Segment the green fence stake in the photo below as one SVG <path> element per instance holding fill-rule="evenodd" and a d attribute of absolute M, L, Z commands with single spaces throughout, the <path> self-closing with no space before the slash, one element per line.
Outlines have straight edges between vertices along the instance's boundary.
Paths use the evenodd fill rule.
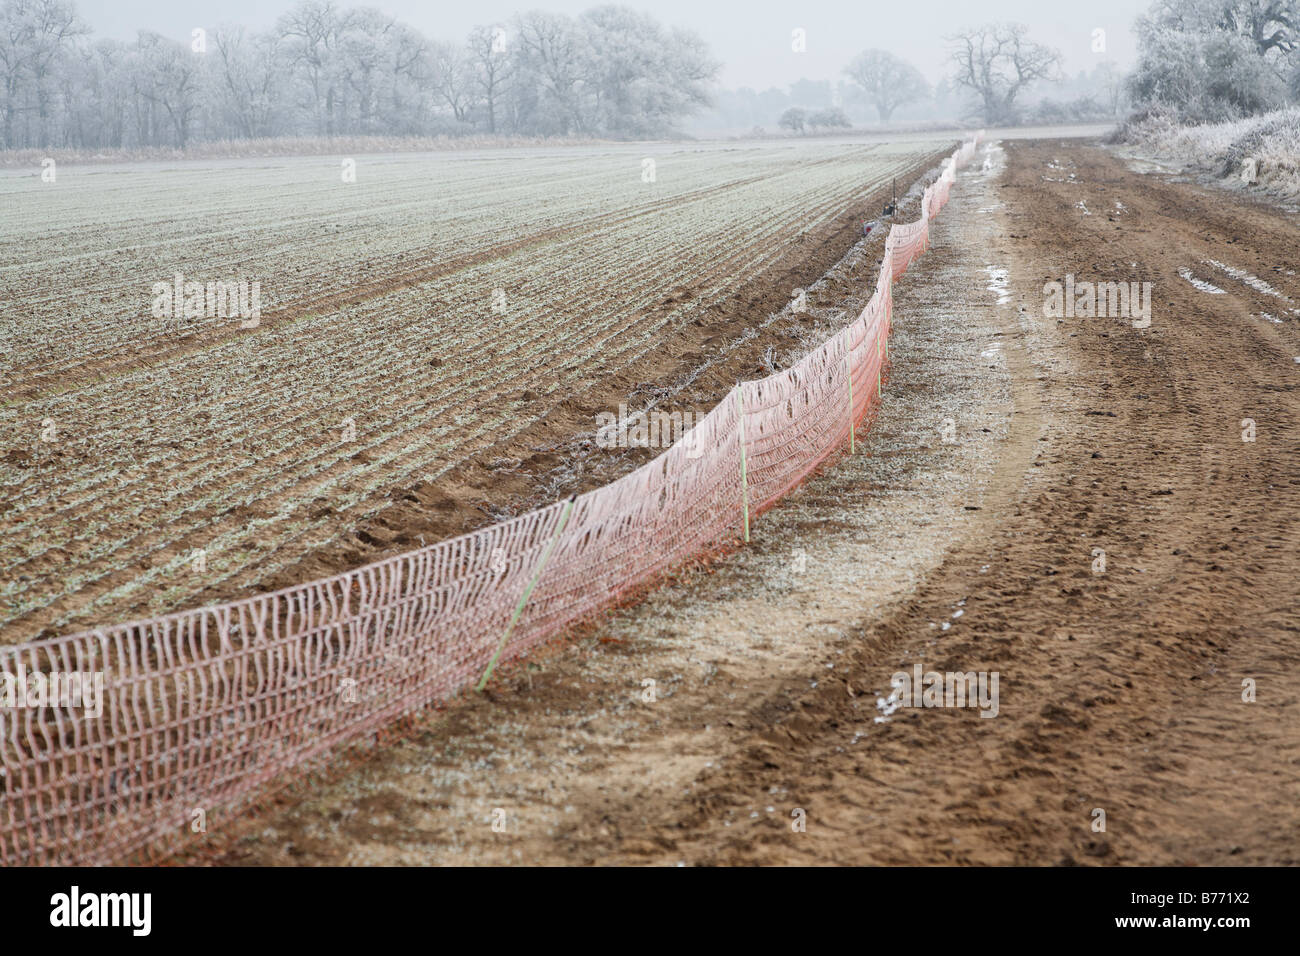
<path fill-rule="evenodd" d="M 882 394 L 882 388 L 881 369 L 882 365 L 881 361 L 881 342 L 882 338 L 878 326 L 877 341 L 878 373 L 877 377 L 878 379 L 878 398 L 880 398 Z"/>
<path fill-rule="evenodd" d="M 527 602 L 534 590 L 553 549 L 567 523 L 576 500 L 576 496 L 572 496 L 568 501 L 560 519 L 557 529 L 542 556 L 537 569 L 517 605 L 506 630 L 484 674 L 476 688 L 476 692 L 482 692 L 493 671 L 498 659 L 504 648 Z"/>
<path fill-rule="evenodd" d="M 854 406 L 852 384 L 852 376 L 853 372 L 851 363 L 848 355 L 846 355 L 845 361 L 847 374 L 850 435 L 850 454 L 853 454 L 855 450 L 855 423 Z"/>
<path fill-rule="evenodd" d="M 747 464 L 745 438 L 743 399 L 741 393 L 741 388 L 738 383 L 735 390 L 739 421 L 739 439 L 741 460 L 740 465 L 742 488 L 742 502 L 744 537 L 744 542 L 750 542 L 748 497 L 747 484 Z"/>

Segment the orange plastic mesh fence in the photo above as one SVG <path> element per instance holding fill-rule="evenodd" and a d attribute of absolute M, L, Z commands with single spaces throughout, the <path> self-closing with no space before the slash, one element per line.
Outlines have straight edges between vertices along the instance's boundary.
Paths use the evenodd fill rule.
<path fill-rule="evenodd" d="M 184 841 L 196 810 L 232 812 L 266 789 L 267 783 L 463 689 L 481 676 L 509 627 L 502 659 L 514 658 L 685 560 L 736 540 L 745 521 L 781 497 L 847 441 L 851 424 L 863 421 L 876 401 L 892 310 L 891 284 L 928 245 L 928 224 L 946 202 L 955 171 L 973 156 L 977 140 L 961 146 L 923 196 L 919 221 L 890 228 L 876 291 L 852 324 L 786 371 L 744 383 L 665 453 L 607 486 L 481 530 L 336 576 L 229 603 L 0 649 L 0 695 L 0 864 L 120 862 L 143 848 L 174 849 Z M 102 694 L 78 694 L 68 675 L 86 675 L 83 690 L 95 690 L 95 675 L 102 675 Z M 63 675 L 63 695 L 54 694 L 53 676 Z"/>

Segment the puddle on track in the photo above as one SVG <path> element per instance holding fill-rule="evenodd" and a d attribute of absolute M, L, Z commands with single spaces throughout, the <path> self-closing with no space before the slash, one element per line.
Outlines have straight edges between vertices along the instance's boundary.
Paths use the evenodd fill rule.
<path fill-rule="evenodd" d="M 997 295 L 997 301 L 1000 306 L 1006 304 L 1010 301 L 1009 282 L 1009 274 L 1008 269 L 986 265 L 985 270 L 989 277 L 989 282 L 986 288 Z"/>

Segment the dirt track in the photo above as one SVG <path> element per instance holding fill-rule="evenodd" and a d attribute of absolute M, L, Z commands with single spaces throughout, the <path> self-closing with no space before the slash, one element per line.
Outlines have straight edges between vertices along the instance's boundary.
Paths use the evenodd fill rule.
<path fill-rule="evenodd" d="M 859 457 L 839 463 L 756 524 L 755 549 L 675 583 L 568 649 L 514 671 L 493 698 L 472 700 L 344 780 L 260 822 L 258 835 L 200 852 L 203 858 L 246 863 L 428 863 L 1285 864 L 1300 859 L 1300 739 L 1296 559 L 1300 536 L 1300 279 L 1294 271 L 1300 228 L 1284 214 L 1190 184 L 1138 175 L 1102 148 L 1042 140 L 1005 144 L 1006 167 L 960 178 L 930 251 L 899 286 L 894 374 L 880 419 Z M 996 719 L 965 708 L 881 711 L 891 674 L 921 658 L 929 671 L 998 671 L 1001 697 Z M 1115 318 L 1044 318 L 1043 283 L 1065 278 L 1154 282 L 1151 328 Z M 1002 305 L 985 268 L 1009 270 Z M 782 570 L 802 551 L 808 571 L 794 583 Z M 959 441 L 943 445 L 935 429 L 950 416 Z M 640 701 L 644 678 L 657 679 L 657 703 Z M 791 832 L 793 809 L 806 811 L 807 832 Z M 1254 274 L 1253 286 L 1205 260 Z M 1256 681 L 1256 703 L 1241 701 L 1245 678 Z M 1106 811 L 1106 832 L 1093 832 L 1094 809 Z M 1095 548 L 1106 550 L 1106 571 L 1094 574 Z M 1242 442 L 1245 418 L 1255 421 L 1256 441 Z M 1202 292 L 1180 270 L 1224 290 Z M 504 809 L 505 833 L 491 830 L 495 809 Z"/>

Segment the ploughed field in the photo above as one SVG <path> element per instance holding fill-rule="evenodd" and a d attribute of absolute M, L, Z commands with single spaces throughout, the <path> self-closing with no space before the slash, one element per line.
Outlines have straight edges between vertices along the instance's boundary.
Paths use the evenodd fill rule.
<path fill-rule="evenodd" d="M 354 158 L 354 182 L 342 157 L 59 168 L 52 183 L 33 173 L 0 176 L 0 590 L 0 640 L 16 642 L 276 587 L 308 569 L 334 571 L 369 558 L 357 530 L 403 495 L 447 481 L 470 460 L 489 463 L 540 419 L 612 381 L 633 382 L 683 342 L 683 329 L 710 328 L 724 302 L 741 323 L 761 321 L 773 300 L 746 293 L 753 316 L 735 312 L 742 291 L 789 280 L 791 265 L 820 239 L 849 234 L 867 196 L 929 162 L 934 143 L 822 143 L 604 146 Z M 159 308 L 159 293 L 173 288 L 180 282 L 244 284 L 245 314 L 178 314 Z M 397 535 L 390 547 L 419 547 L 423 537 Z M 305 560 L 326 550 L 332 558 L 316 567 Z M 479 520 L 497 516 L 489 500 Z"/>

